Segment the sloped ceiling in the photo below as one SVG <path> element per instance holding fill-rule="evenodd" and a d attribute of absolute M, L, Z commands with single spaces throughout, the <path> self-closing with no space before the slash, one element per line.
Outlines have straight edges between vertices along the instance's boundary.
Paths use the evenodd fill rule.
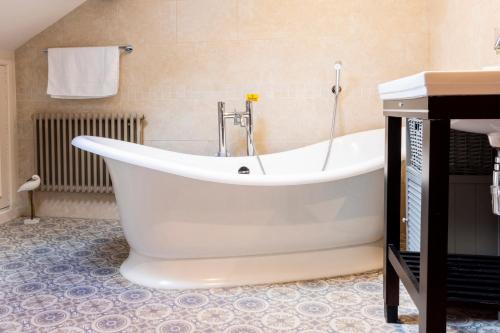
<path fill-rule="evenodd" d="M 87 0 L 0 0 L 0 49 L 7 51 L 12 51 L 25 43 L 32 37 L 39 33 L 57 21 L 71 11 Z"/>

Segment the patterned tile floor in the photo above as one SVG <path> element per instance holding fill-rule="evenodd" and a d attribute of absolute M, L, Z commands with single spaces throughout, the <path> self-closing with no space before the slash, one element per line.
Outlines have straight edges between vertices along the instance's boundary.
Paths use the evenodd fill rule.
<path fill-rule="evenodd" d="M 116 221 L 45 218 L 36 226 L 25 226 L 19 219 L 0 226 L 0 332 L 173 332 L 177 333 L 192 332 L 222 333 L 293 332 L 307 333 L 330 332 L 370 332 L 374 333 L 417 332 L 416 322 L 417 312 L 407 295 L 403 293 L 400 310 L 404 324 L 388 325 L 384 323 L 382 301 L 382 278 L 380 272 L 315 281 L 222 289 L 180 291 L 172 290 L 154 290 L 134 285 L 119 275 L 119 265 L 127 257 L 128 247 L 119 225 Z M 449 332 L 476 332 L 485 333 L 500 332 L 500 324 L 493 313 L 466 313 L 458 311 L 449 314 Z"/>

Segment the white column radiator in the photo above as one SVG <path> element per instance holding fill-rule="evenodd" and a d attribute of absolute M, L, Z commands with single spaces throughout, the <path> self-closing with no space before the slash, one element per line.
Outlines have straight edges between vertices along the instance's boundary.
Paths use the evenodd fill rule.
<path fill-rule="evenodd" d="M 113 191 L 110 177 L 102 158 L 94 154 L 82 151 L 72 146 L 71 141 L 75 136 L 88 135 L 104 137 L 142 144 L 143 140 L 143 130 L 144 116 L 135 114 L 85 113 L 38 113 L 34 115 L 34 127 L 35 161 L 36 171 L 41 177 L 41 191 L 74 192 L 109 193 Z"/>

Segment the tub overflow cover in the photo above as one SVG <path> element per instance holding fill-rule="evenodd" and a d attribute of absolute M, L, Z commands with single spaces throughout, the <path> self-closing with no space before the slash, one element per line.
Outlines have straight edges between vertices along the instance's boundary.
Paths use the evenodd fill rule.
<path fill-rule="evenodd" d="M 239 174 L 250 174 L 250 169 L 248 167 L 244 166 L 243 166 L 239 168 L 238 171 Z"/>

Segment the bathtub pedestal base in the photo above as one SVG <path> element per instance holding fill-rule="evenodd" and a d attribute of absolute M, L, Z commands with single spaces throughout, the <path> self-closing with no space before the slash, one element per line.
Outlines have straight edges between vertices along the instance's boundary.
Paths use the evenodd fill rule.
<path fill-rule="evenodd" d="M 131 249 L 129 256 L 122 265 L 120 270 L 123 276 L 134 283 L 148 287 L 166 289 L 189 289 L 223 287 L 305 280 L 345 275 L 380 269 L 382 265 L 383 251 L 380 241 L 363 245 L 325 250 L 273 255 L 218 258 L 168 260 L 144 256 Z"/>

